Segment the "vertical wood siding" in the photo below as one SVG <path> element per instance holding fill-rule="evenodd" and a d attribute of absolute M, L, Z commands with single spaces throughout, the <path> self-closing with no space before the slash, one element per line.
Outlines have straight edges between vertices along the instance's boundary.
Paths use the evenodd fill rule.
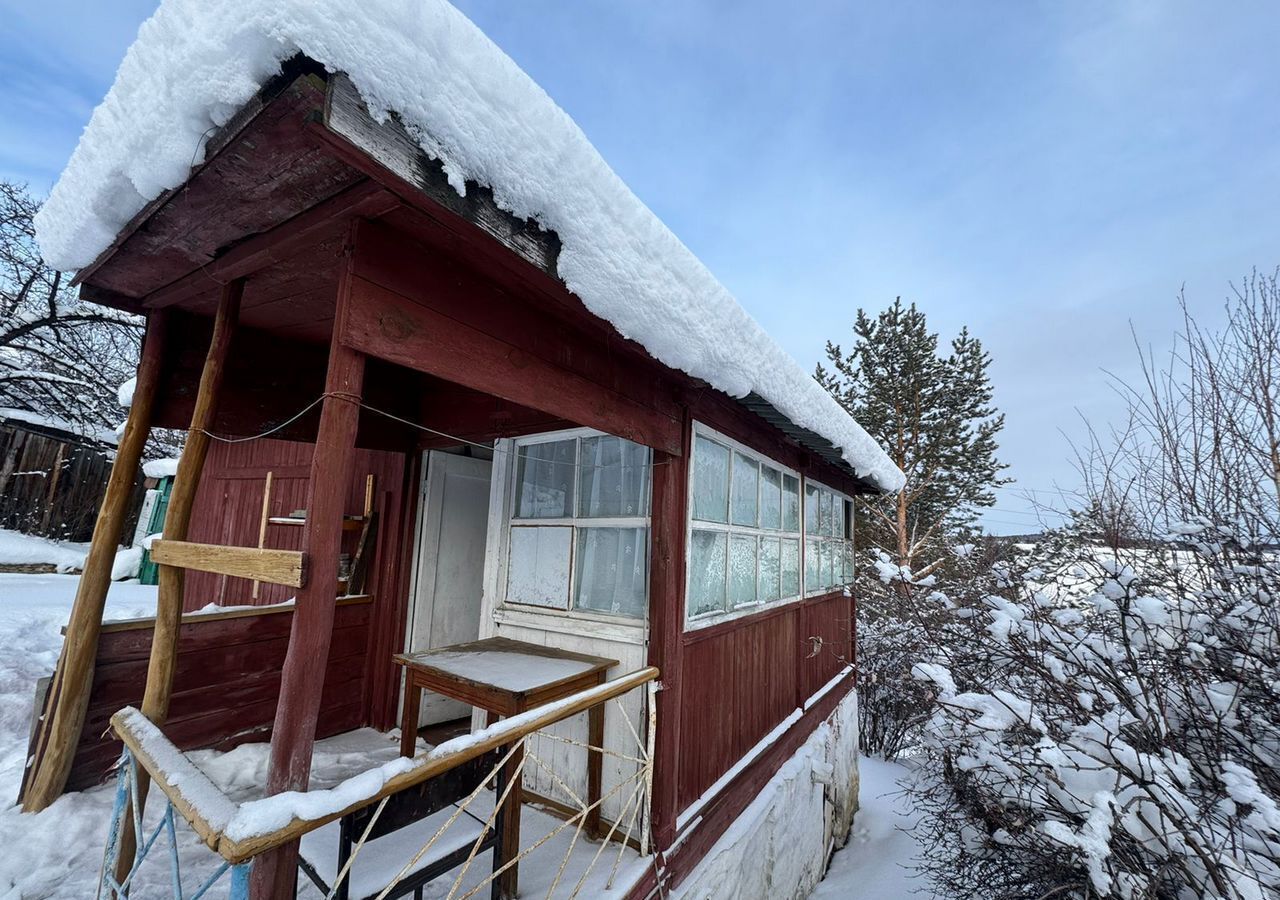
<path fill-rule="evenodd" d="M 229 618 L 219 617 L 185 622 L 181 627 L 173 693 L 165 733 L 183 750 L 212 747 L 225 750 L 244 742 L 269 740 L 292 618 L 292 610 L 275 610 Z M 67 790 L 78 790 L 101 782 L 122 749 L 107 729 L 111 715 L 126 705 L 140 706 L 145 682 L 153 628 L 145 627 L 109 627 L 101 636 L 85 725 L 76 752 Z M 320 738 L 352 729 L 365 723 L 366 658 L 373 604 L 367 600 L 340 605 L 336 611 L 334 633 L 325 674 L 324 694 L 317 734 Z"/>
<path fill-rule="evenodd" d="M 839 593 L 786 605 L 757 615 L 685 633 L 682 657 L 678 805 L 681 810 L 692 804 L 761 740 L 848 664 L 852 600 Z"/>
<path fill-rule="evenodd" d="M 306 506 L 306 490 L 314 443 L 262 439 L 232 444 L 215 441 L 209 452 L 195 503 L 189 537 L 192 542 L 256 547 L 267 471 L 273 472 L 270 516 L 286 516 Z M 363 510 L 366 474 L 376 476 L 375 510 L 378 514 L 377 544 L 382 545 L 386 536 L 396 534 L 404 468 L 404 454 L 383 451 L 357 450 L 355 468 L 348 488 L 345 513 L 353 516 Z M 296 591 L 285 586 L 262 584 L 256 601 L 251 595 L 251 580 L 198 572 L 187 572 L 184 593 L 184 610 L 192 611 L 213 603 L 221 606 L 274 604 L 290 599 Z M 274 549 L 300 550 L 302 528 L 295 526 L 269 525 L 265 545 Z M 378 566 L 371 566 L 365 592 L 377 594 Z M 343 552 L 354 554 L 358 533 L 346 532 Z"/>

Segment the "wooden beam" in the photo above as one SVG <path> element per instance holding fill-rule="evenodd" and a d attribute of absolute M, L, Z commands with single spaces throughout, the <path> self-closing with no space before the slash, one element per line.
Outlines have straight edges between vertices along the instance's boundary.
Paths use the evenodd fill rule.
<path fill-rule="evenodd" d="M 342 342 L 353 349 L 487 393 L 588 427 L 592 427 L 671 453 L 680 454 L 680 424 L 676 419 L 569 370 L 365 279 L 355 278 L 350 312 L 339 334 Z"/>
<path fill-rule="evenodd" d="M 417 140 L 395 119 L 385 118 L 380 122 L 372 117 L 358 91 L 345 74 L 336 72 L 328 78 L 324 125 L 313 124 L 313 133 L 338 158 L 408 196 L 421 195 L 483 232 L 520 258 L 545 274 L 555 277 L 561 243 L 557 234 L 543 229 L 532 219 L 520 219 L 499 207 L 489 186 L 468 180 L 465 194 L 460 194 L 449 181 L 440 160 L 428 157 Z"/>
<path fill-rule="evenodd" d="M 112 468 L 68 622 L 66 637 L 48 696 L 33 759 L 24 779 L 22 798 L 24 811 L 39 811 L 49 806 L 63 791 L 81 731 L 88 702 L 104 606 L 116 550 L 121 535 L 125 514 L 150 428 L 151 414 L 163 362 L 167 316 L 157 313 L 149 316 L 132 403 Z"/>
<path fill-rule="evenodd" d="M 339 287 L 334 334 L 331 344 L 324 399 L 307 490 L 307 517 L 301 544 L 313 567 L 308 583 L 298 593 L 272 734 L 267 794 L 307 789 L 316 726 L 333 623 L 346 489 L 351 477 L 366 357 L 336 340 L 351 303 L 351 269 L 349 256 Z M 292 896 L 297 864 L 298 843 L 294 841 L 259 858 L 252 869 L 250 892 L 255 900 Z"/>
<path fill-rule="evenodd" d="M 692 417 L 686 413 L 684 436 L 685 453 L 679 457 L 656 451 L 653 458 L 650 545 L 650 640 L 648 648 L 648 663 L 662 671 L 661 688 L 656 695 L 657 715 L 651 818 L 656 850 L 662 852 L 671 846 L 675 839 L 678 808 L 681 685 L 685 595 L 685 557 L 689 445 L 692 439 Z"/>
<path fill-rule="evenodd" d="M 201 375 L 196 401 L 184 449 L 179 461 L 164 523 L 164 536 L 167 541 L 180 542 L 185 540 L 210 440 L 208 432 L 214 421 L 232 339 L 236 330 L 244 284 L 244 280 L 235 280 L 223 288 L 211 338 Z M 183 601 L 183 571 L 157 557 L 157 544 L 153 544 L 152 557 L 159 564 L 156 624 L 142 712 L 154 722 L 162 725 L 167 714 Z"/>
<path fill-rule="evenodd" d="M 151 558 L 158 564 L 180 569 L 190 569 L 300 588 L 305 586 L 307 581 L 306 560 L 302 552 L 296 551 L 247 547 L 214 545 L 164 539 L 152 542 Z"/>
<path fill-rule="evenodd" d="M 164 532 L 171 540 L 180 541 L 186 537 L 196 494 L 209 443 L 207 430 L 213 423 L 231 341 L 237 323 L 244 282 L 236 280 L 224 286 L 200 380 L 195 407 L 167 507 Z M 159 564 L 157 606 L 142 712 L 155 724 L 163 724 L 167 716 L 176 661 L 183 600 L 184 575 L 182 569 L 174 567 L 155 557 L 157 545 L 164 542 L 154 542 L 151 557 Z M 117 881 L 126 878 L 136 849 L 131 805 L 122 826 L 116 874 Z M 150 783 L 145 774 L 140 772 L 137 781 L 137 807 L 144 810 Z"/>
<path fill-rule="evenodd" d="M 375 181 L 363 180 L 269 230 L 245 239 L 217 258 L 176 281 L 149 294 L 143 302 L 148 308 L 160 308 L 172 305 L 238 278 L 242 278 L 294 254 L 313 240 L 317 233 L 331 226 L 338 219 L 365 216 L 375 218 L 388 212 L 400 205 L 398 198 Z"/>

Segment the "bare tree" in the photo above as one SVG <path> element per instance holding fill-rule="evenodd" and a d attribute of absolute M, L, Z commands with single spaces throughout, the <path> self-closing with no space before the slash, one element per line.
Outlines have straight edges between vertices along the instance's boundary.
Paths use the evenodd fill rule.
<path fill-rule="evenodd" d="M 116 388 L 134 375 L 142 331 L 141 318 L 80 301 L 63 274 L 52 269 L 42 259 L 35 238 L 33 217 L 39 206 L 22 185 L 0 180 L 0 407 L 20 409 L 93 437 L 112 431 L 123 418 Z"/>

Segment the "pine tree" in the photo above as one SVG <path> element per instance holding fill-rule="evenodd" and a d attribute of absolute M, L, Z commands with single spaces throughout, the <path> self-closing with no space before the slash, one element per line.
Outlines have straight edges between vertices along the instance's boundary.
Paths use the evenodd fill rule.
<path fill-rule="evenodd" d="M 996 439 L 1005 419 L 992 405 L 992 390 L 987 371 L 991 358 L 965 328 L 951 343 L 948 355 L 939 355 L 939 336 L 929 330 L 924 313 L 899 299 L 873 319 L 859 308 L 854 327 L 854 346 L 847 355 L 838 344 L 827 342 L 826 353 L 834 372 L 819 364 L 814 377 L 877 439 L 906 475 L 906 485 L 899 495 L 868 500 L 859 522 L 862 545 L 880 547 L 896 556 L 898 565 L 910 566 L 919 578 L 931 573 L 945 558 L 940 549 L 946 542 L 975 529 L 980 509 L 995 504 L 994 488 L 1009 481 L 998 476 L 1006 466 L 998 461 Z"/>

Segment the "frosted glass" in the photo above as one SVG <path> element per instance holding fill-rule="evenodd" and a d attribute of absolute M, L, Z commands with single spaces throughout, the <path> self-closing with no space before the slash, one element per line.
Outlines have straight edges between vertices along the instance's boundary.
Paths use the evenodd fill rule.
<path fill-rule="evenodd" d="M 729 598 L 731 606 L 739 606 L 756 602 L 757 596 L 757 553 L 756 538 L 751 535 L 733 535 L 731 538 L 729 564 Z"/>
<path fill-rule="evenodd" d="M 740 453 L 734 453 L 732 477 L 731 520 L 734 525 L 757 526 L 758 517 L 759 467 L 755 460 Z"/>
<path fill-rule="evenodd" d="M 805 571 L 804 586 L 806 594 L 816 593 L 821 589 L 820 576 L 821 569 L 820 562 L 819 540 L 814 539 L 805 539 L 805 552 L 804 567 Z"/>
<path fill-rule="evenodd" d="M 800 532 L 800 515 L 799 482 L 797 478 L 784 474 L 783 479 L 782 506 L 783 520 L 782 527 L 785 531 L 796 533 Z"/>
<path fill-rule="evenodd" d="M 725 610 L 727 535 L 722 532 L 693 530 L 690 557 L 690 572 L 688 596 L 688 613 L 690 617 L 706 613 Z"/>
<path fill-rule="evenodd" d="M 596 436 L 582 438 L 579 465 L 579 515 L 586 517 L 648 516 L 650 490 L 649 483 L 649 448 L 614 436 Z"/>
<path fill-rule="evenodd" d="M 834 505 L 834 536 L 841 538 L 846 538 L 846 525 L 849 503 L 841 498 L 836 498 Z"/>
<path fill-rule="evenodd" d="M 781 543 L 781 597 L 786 598 L 798 596 L 800 592 L 800 563 L 799 540 L 793 539 L 783 539 Z"/>
<path fill-rule="evenodd" d="M 570 545 L 573 528 L 565 526 L 537 526 L 533 527 L 512 527 L 510 535 L 510 548 L 508 565 L 507 601 L 564 609 L 568 606 L 570 563 Z"/>
<path fill-rule="evenodd" d="M 804 531 L 808 535 L 819 535 L 819 513 L 820 509 L 819 496 L 819 489 L 806 483 L 805 488 L 804 517 L 805 525 Z"/>
<path fill-rule="evenodd" d="M 705 521 L 724 523 L 728 521 L 729 473 L 729 450 L 721 445 L 699 436 L 695 441 L 694 460 L 693 518 Z"/>
<path fill-rule="evenodd" d="M 853 580 L 853 546 L 851 542 L 847 542 L 842 545 L 843 550 L 842 555 L 843 581 L 846 584 L 851 584 Z"/>
<path fill-rule="evenodd" d="M 760 527 L 774 530 L 781 528 L 781 506 L 782 502 L 781 487 L 781 474 L 778 470 L 765 466 L 761 466 L 760 503 Z"/>
<path fill-rule="evenodd" d="M 825 588 L 834 587 L 837 583 L 835 568 L 838 544 L 830 541 L 824 541 L 822 547 L 822 583 Z"/>
<path fill-rule="evenodd" d="M 517 446 L 516 503 L 515 518 L 565 518 L 573 516 L 576 440 L 564 440 Z"/>
<path fill-rule="evenodd" d="M 820 496 L 821 510 L 820 533 L 824 535 L 831 535 L 833 532 L 833 495 L 826 491 L 821 491 Z"/>
<path fill-rule="evenodd" d="M 780 580 L 781 558 L 780 541 L 776 538 L 762 537 L 759 542 L 760 554 L 759 565 L 758 596 L 761 601 L 771 601 L 780 599 Z"/>
<path fill-rule="evenodd" d="M 643 619 L 646 613 L 647 557 L 647 528 L 584 527 L 578 529 L 576 559 L 575 607 Z"/>

